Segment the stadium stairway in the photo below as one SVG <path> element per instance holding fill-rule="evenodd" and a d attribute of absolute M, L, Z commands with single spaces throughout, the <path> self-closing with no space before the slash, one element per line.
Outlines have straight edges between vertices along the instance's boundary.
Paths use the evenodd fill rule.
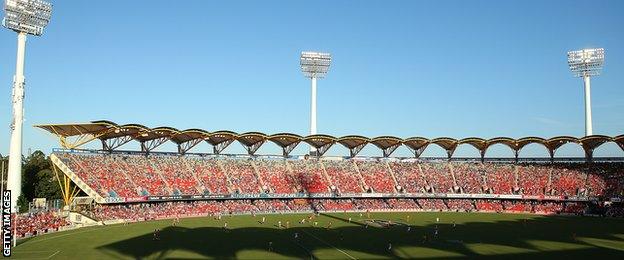
<path fill-rule="evenodd" d="M 89 196 L 95 199 L 97 203 L 102 203 L 106 200 L 98 193 L 89 186 L 72 171 L 59 157 L 54 154 L 50 154 L 50 158 L 53 164 L 60 170 L 77 186 Z"/>
<path fill-rule="evenodd" d="M 169 194 L 174 194 L 174 190 L 164 176 L 163 177 L 162 171 L 155 163 L 150 160 L 148 161 L 150 165 L 154 170 L 154 171 L 159 177 L 165 184 L 166 189 Z"/>
<path fill-rule="evenodd" d="M 398 182 L 395 176 L 394 172 L 387 161 L 384 163 L 386 167 L 388 172 L 389 172 L 394 184 L 393 189 L 394 192 L 397 193 L 398 193 L 397 186 L 398 188 Z"/>
<path fill-rule="evenodd" d="M 229 177 L 229 175 L 225 168 L 223 164 L 220 160 L 216 160 L 216 162 L 221 171 L 225 176 L 228 184 L 227 187 L 229 193 L 232 193 L 232 189 L 238 189 L 238 191 L 240 194 L 241 190 L 233 186 L 233 185 Z"/>
<path fill-rule="evenodd" d="M 370 187 L 365 181 L 357 164 L 355 161 L 352 161 L 353 166 L 356 172 L 356 175 L 360 182 L 360 186 L 364 189 L 367 187 L 371 188 Z"/>
<path fill-rule="evenodd" d="M 182 163 L 184 168 L 189 172 L 190 172 L 194 180 L 197 184 L 197 186 L 195 186 L 196 190 L 200 193 L 197 194 L 204 194 L 205 190 L 206 192 L 206 188 L 205 186 L 197 176 L 196 172 L 192 170 L 187 160 L 181 160 L 181 164 Z"/>
<path fill-rule="evenodd" d="M 252 159 L 251 164 L 252 168 L 260 186 L 260 191 L 261 193 L 264 192 L 263 187 L 267 187 L 272 193 L 273 191 L 271 186 L 265 185 L 265 184 L 260 174 L 257 166 L 253 160 Z"/>

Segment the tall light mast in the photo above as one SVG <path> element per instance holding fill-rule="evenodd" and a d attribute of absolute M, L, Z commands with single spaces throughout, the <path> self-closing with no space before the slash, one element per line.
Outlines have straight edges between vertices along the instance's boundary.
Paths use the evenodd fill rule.
<path fill-rule="evenodd" d="M 311 79 L 311 101 L 310 124 L 310 135 L 314 135 L 317 134 L 316 113 L 316 84 L 317 78 L 324 78 L 328 71 L 331 61 L 331 53 L 309 52 L 301 52 L 300 64 L 304 76 Z M 316 149 L 313 147 L 311 147 L 310 151 L 311 155 L 316 153 Z"/>
<path fill-rule="evenodd" d="M 16 212 L 17 206 L 17 198 L 21 195 L 22 137 L 23 115 L 23 104 L 25 83 L 24 72 L 25 47 L 27 34 L 38 36 L 42 35 L 44 29 L 51 17 L 52 7 L 50 3 L 40 0 L 5 0 L 4 6 L 5 16 L 2 22 L 3 26 L 13 31 L 17 32 L 17 54 L 16 71 L 13 82 L 12 104 L 13 106 L 13 121 L 11 127 L 11 134 L 8 169 L 7 180 L 7 190 L 11 190 L 11 200 L 12 210 Z"/>
<path fill-rule="evenodd" d="M 569 51 L 567 54 L 569 66 L 575 77 L 582 77 L 584 82 L 585 102 L 585 135 L 588 136 L 593 134 L 591 103 L 591 89 L 590 80 L 591 76 L 595 76 L 599 75 L 604 63 L 604 48 L 594 48 L 592 49 L 585 49 L 574 51 Z"/>

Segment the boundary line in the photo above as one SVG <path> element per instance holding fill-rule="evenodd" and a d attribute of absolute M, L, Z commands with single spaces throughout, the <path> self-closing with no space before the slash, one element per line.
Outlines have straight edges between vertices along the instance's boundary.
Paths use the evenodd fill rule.
<path fill-rule="evenodd" d="M 319 241 L 331 247 L 345 255 L 351 259 L 355 260 L 358 259 L 354 257 L 342 250 L 336 247 L 321 239 L 308 232 L 304 230 L 301 230 L 305 233 L 309 235 Z"/>

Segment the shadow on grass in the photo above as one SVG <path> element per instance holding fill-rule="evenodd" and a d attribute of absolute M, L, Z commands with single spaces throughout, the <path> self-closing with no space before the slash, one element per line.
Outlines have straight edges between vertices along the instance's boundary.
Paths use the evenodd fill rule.
<path fill-rule="evenodd" d="M 170 252 L 182 250 L 206 257 L 227 258 L 236 258 L 241 251 L 255 250 L 254 255 L 248 257 L 264 259 L 272 257 L 269 252 L 292 258 L 345 258 L 358 257 L 373 258 L 458 257 L 501 258 L 541 258 L 550 259 L 563 257 L 572 258 L 604 257 L 624 259 L 624 247 L 604 246 L 594 243 L 587 243 L 585 238 L 592 238 L 592 241 L 607 240 L 618 245 L 624 245 L 624 239 L 615 235 L 624 233 L 624 220 L 572 217 L 541 217 L 523 220 L 488 222 L 471 222 L 456 225 L 429 223 L 423 226 L 411 226 L 409 232 L 406 226 L 402 225 L 383 228 L 375 227 L 365 227 L 358 223 L 350 223 L 338 214 L 323 214 L 319 221 L 327 222 L 331 221 L 335 224 L 333 228 L 315 227 L 305 224 L 299 224 L 287 229 L 279 229 L 267 227 L 243 227 L 226 230 L 216 227 L 187 228 L 183 227 L 167 227 L 160 232 L 161 241 L 154 241 L 152 232 L 99 247 L 98 250 L 111 251 L 130 258 L 170 258 Z M 394 250 L 387 250 L 390 242 Z M 590 220 L 592 225 L 582 225 Z M 438 236 L 434 235 L 437 228 Z M 298 238 L 293 237 L 296 232 Z"/>

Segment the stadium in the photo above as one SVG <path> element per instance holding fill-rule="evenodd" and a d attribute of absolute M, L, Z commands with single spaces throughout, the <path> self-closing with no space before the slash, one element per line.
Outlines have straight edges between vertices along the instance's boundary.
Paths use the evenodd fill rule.
<path fill-rule="evenodd" d="M 621 259 L 624 254 L 624 135 L 593 134 L 589 90 L 589 77 L 598 76 L 604 61 L 604 50 L 597 48 L 568 52 L 568 64 L 574 75 L 585 79 L 585 136 L 478 137 L 370 136 L 360 133 L 336 136 L 317 133 L 316 80 L 326 77 L 332 60 L 331 53 L 301 51 L 299 65 L 305 77 L 311 80 L 310 134 L 249 132 L 167 126 L 150 127 L 140 124 L 100 120 L 75 123 L 49 122 L 34 125 L 38 132 L 54 139 L 56 144 L 47 156 L 42 153 L 17 160 L 14 152 L 22 154 L 23 88 L 23 47 L 18 49 L 18 72 L 15 78 L 13 125 L 7 174 L 2 156 L 3 198 L 3 221 L 4 255 L 16 259 L 360 259 L 435 258 L 582 258 Z M 18 33 L 18 44 L 26 34 L 40 36 L 50 17 L 51 5 L 41 0 L 6 0 L 4 26 Z M 28 19 L 14 14 L 31 9 L 38 11 L 37 23 L 29 28 Z M 582 157 L 561 156 L 556 151 L 572 146 L 584 153 Z M 18 193 L 58 194 L 61 199 L 40 197 L 27 201 Z M 528 147 L 538 147 L 546 157 L 520 155 Z M 458 157 L 455 152 L 463 147 L 477 152 L 477 157 Z M 607 156 L 596 155 L 596 151 L 609 145 L 620 150 Z M 492 147 L 501 148 L 513 156 L 490 156 Z M 29 172 L 35 172 L 41 182 L 29 187 Z M 442 149 L 444 156 L 423 156 L 432 149 Z M 46 167 L 33 171 L 30 162 L 37 160 Z M 245 153 L 232 152 L 232 144 L 239 144 Z M 328 154 L 331 149 L 348 152 L 343 154 Z M 263 148 L 282 153 L 259 153 Z M 361 154 L 367 148 L 375 154 Z M 400 149 L 411 153 L 397 155 Z M 226 113 L 225 109 L 208 112 Z"/>

